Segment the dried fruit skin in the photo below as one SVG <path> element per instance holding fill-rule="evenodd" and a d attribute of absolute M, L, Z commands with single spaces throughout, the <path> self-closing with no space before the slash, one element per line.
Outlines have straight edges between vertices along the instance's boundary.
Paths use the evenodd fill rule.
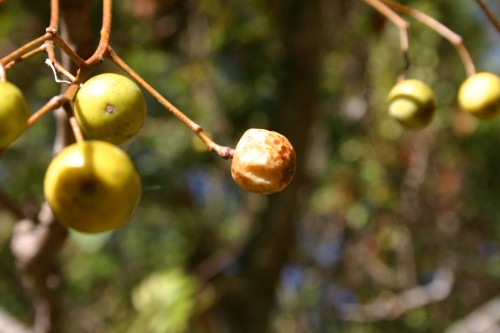
<path fill-rule="evenodd" d="M 500 78 L 494 74 L 485 72 L 481 72 L 470 76 L 463 82 L 459 89 L 458 96 L 458 103 L 461 109 L 481 119 L 491 119 L 500 113 Z"/>
<path fill-rule="evenodd" d="M 263 129 L 249 129 L 243 135 L 237 145 L 234 152 L 231 169 L 232 176 L 236 183 L 247 191 L 264 194 L 269 194 L 281 191 L 288 186 L 294 175 L 296 166 L 296 155 L 293 147 L 286 137 L 276 132 L 270 131 Z"/>
<path fill-rule="evenodd" d="M 404 80 L 404 81 L 397 83 L 391 90 L 388 95 L 389 105 L 389 112 L 390 116 L 397 120 L 401 125 L 407 128 L 420 128 L 429 124 L 433 117 L 436 106 L 435 98 L 432 89 L 422 82 L 418 80 Z"/>
<path fill-rule="evenodd" d="M 47 169 L 44 181 L 44 195 L 59 222 L 71 228 L 82 232 L 91 233 L 103 232 L 118 228 L 127 223 L 134 211 L 141 194 L 141 182 L 133 164 L 126 154 L 121 149 L 114 145 L 103 141 L 89 141 L 82 143 L 78 143 L 68 146 L 54 158 Z"/>
<path fill-rule="evenodd" d="M 119 144 L 124 142 L 137 134 L 142 127 L 146 116 L 146 104 L 144 96 L 139 87 L 131 80 L 124 76 L 112 73 L 104 73 L 96 76 L 85 82 L 78 92 L 75 98 L 74 108 L 75 116 L 83 132 L 91 139 L 107 141 L 115 144 Z"/>
<path fill-rule="evenodd" d="M 27 122 L 29 117 L 29 110 L 28 105 L 21 91 L 13 84 L 7 81 L 0 82 L 0 149 L 8 147 L 12 143 L 24 132 L 27 126 Z"/>

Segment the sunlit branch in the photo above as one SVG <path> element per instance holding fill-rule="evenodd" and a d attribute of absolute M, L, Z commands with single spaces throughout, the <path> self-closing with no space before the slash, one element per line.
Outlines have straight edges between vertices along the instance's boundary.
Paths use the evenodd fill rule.
<path fill-rule="evenodd" d="M 400 41 L 400 47 L 403 55 L 404 61 L 404 68 L 403 73 L 407 71 L 410 67 L 410 63 L 408 54 L 409 48 L 409 42 L 408 33 L 409 23 L 403 19 L 380 0 L 362 0 L 365 2 L 383 15 L 388 19 L 399 29 Z"/>
<path fill-rule="evenodd" d="M 15 60 L 39 45 L 52 38 L 52 33 L 47 33 L 25 44 L 19 48 L 12 52 L 6 56 L 0 59 L 0 64 L 5 65 Z"/>
<path fill-rule="evenodd" d="M 49 42 L 46 42 L 47 46 L 48 62 L 49 60 L 51 64 L 55 69 L 73 82 L 75 78 L 69 71 L 64 68 L 56 58 L 54 50 L 54 46 L 52 41 L 48 41 Z"/>
<path fill-rule="evenodd" d="M 420 11 L 389 0 L 380 0 L 395 10 L 404 14 L 410 16 L 424 24 L 435 31 L 450 42 L 456 49 L 459 55 L 460 56 L 466 72 L 468 76 L 473 75 L 476 71 L 475 66 L 469 53 L 464 45 L 462 37 L 451 30 L 438 21 L 424 13 Z"/>
<path fill-rule="evenodd" d="M 103 17 L 102 26 L 100 34 L 101 34 L 100 40 L 97 48 L 94 53 L 86 62 L 86 64 L 89 64 L 101 62 L 105 54 L 108 50 L 109 43 L 111 31 L 112 17 L 112 0 L 103 0 Z"/>
<path fill-rule="evenodd" d="M 64 95 L 57 95 L 50 99 L 47 103 L 34 113 L 32 114 L 28 120 L 28 127 L 30 127 L 36 122 L 49 112 L 54 110 L 61 106 L 69 101 Z"/>
<path fill-rule="evenodd" d="M 67 55 L 73 60 L 80 69 L 86 67 L 87 65 L 85 61 L 63 40 L 58 34 L 54 32 L 53 34 L 53 38 L 52 39 L 57 46 Z"/>
<path fill-rule="evenodd" d="M 221 157 L 225 159 L 231 159 L 235 151 L 232 148 L 218 145 L 208 137 L 208 135 L 203 131 L 202 127 L 192 120 L 181 111 L 173 105 L 131 68 L 109 47 L 106 55 L 115 63 L 133 78 L 150 94 L 171 113 L 182 122 L 198 136 L 207 146 L 210 152 L 214 151 Z"/>
<path fill-rule="evenodd" d="M 56 31 L 58 30 L 59 22 L 59 17 L 60 13 L 59 8 L 59 0 L 51 0 L 51 12 L 49 28 Z"/>
<path fill-rule="evenodd" d="M 15 65 L 16 64 L 32 57 L 42 53 L 46 51 L 46 45 L 44 42 L 44 44 L 32 50 L 25 53 L 19 57 L 10 62 L 5 65 L 5 68 L 8 69 Z"/>
<path fill-rule="evenodd" d="M 74 136 L 77 143 L 83 143 L 85 140 L 79 125 L 75 117 L 74 118 L 73 116 L 69 118 L 69 120 Z"/>

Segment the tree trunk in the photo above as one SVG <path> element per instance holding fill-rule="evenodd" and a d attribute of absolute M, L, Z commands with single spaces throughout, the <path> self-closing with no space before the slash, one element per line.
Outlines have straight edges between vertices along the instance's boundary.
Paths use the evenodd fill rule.
<path fill-rule="evenodd" d="M 270 332 L 269 323 L 270 315 L 275 305 L 275 294 L 279 281 L 281 271 L 286 262 L 295 243 L 295 225 L 301 213 L 301 191 L 306 179 L 305 171 L 307 150 L 311 129 L 319 103 L 319 82 L 321 62 L 321 40 L 322 34 L 321 23 L 320 0 L 276 0 L 269 5 L 276 18 L 276 25 L 279 30 L 283 47 L 283 76 L 280 84 L 281 94 L 279 101 L 280 109 L 276 111 L 271 128 L 287 136 L 296 149 L 297 157 L 297 170 L 291 185 L 281 193 L 270 196 L 268 206 L 262 217 L 259 226 L 260 230 L 247 246 L 238 262 L 238 272 L 231 278 L 222 278 L 219 285 L 222 296 L 221 305 L 233 332 Z"/>

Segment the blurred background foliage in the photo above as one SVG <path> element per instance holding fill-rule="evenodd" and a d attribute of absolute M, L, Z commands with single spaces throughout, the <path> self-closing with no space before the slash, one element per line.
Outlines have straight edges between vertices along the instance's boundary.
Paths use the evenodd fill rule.
<path fill-rule="evenodd" d="M 291 141 L 307 147 L 299 157 L 302 175 L 293 185 L 299 204 L 280 202 L 295 214 L 288 222 L 294 234 L 285 259 L 275 265 L 280 278 L 270 290 L 271 305 L 262 325 L 275 332 L 334 332 L 357 333 L 400 332 L 445 332 L 451 325 L 496 295 L 500 289 L 499 120 L 480 123 L 457 109 L 455 96 L 465 73 L 453 46 L 430 29 L 410 19 L 410 77 L 422 80 L 434 89 L 439 104 L 436 117 L 428 129 L 408 132 L 386 116 L 386 96 L 403 68 L 397 29 L 361 1 L 318 0 L 322 30 L 316 43 L 320 51 L 317 104 L 309 131 L 296 121 Z M 200 140 L 148 96 L 149 117 L 140 135 L 124 146 L 136 164 L 143 180 L 143 196 L 134 218 L 126 227 L 111 233 L 93 236 L 72 233 L 59 258 L 64 279 L 60 292 L 64 332 L 253 332 L 243 324 L 239 328 L 231 318 L 235 306 L 246 311 L 263 306 L 251 293 L 245 302 L 229 305 L 222 300 L 239 278 L 254 236 L 273 232 L 266 217 L 273 208 L 270 197 L 246 193 L 232 183 L 229 162 L 208 153 Z M 279 21 L 288 1 L 228 0 L 115 0 L 112 46 L 138 73 L 214 137 L 219 144 L 234 146 L 245 129 L 253 127 L 281 130 L 283 88 L 292 68 L 284 66 L 287 56 L 282 36 L 291 33 Z M 0 187 L 11 199 L 33 214 L 43 201 L 42 181 L 52 150 L 55 122 L 49 115 L 34 126 L 0 159 Z M 500 39 L 473 0 L 415 1 L 400 1 L 430 14 L 462 36 L 479 69 L 500 74 Z M 49 19 L 49 1 L 7 0 L 0 2 L 0 51 L 3 55 L 43 33 Z M 0 307 L 28 323 L 31 317 L 31 300 L 24 292 L 8 245 L 16 220 L 0 209 Z M 9 69 L 8 78 L 22 88 L 34 111 L 60 90 L 41 55 Z M 96 41 L 100 31 L 100 1 L 93 1 L 92 21 Z M 120 71 L 112 62 L 105 62 L 97 71 Z M 491 11 L 500 17 L 500 2 L 488 1 Z M 245 276 L 251 282 L 253 270 Z"/>

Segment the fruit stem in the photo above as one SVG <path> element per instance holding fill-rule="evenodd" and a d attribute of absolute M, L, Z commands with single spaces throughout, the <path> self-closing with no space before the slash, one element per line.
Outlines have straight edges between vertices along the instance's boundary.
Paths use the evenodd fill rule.
<path fill-rule="evenodd" d="M 83 143 L 85 140 L 79 125 L 75 117 L 73 116 L 69 118 L 69 120 L 74 136 L 77 143 Z"/>
<path fill-rule="evenodd" d="M 212 141 L 203 130 L 201 126 L 196 123 L 187 116 L 181 111 L 173 105 L 131 68 L 127 65 L 125 61 L 118 56 L 110 46 L 108 46 L 108 51 L 106 56 L 128 74 L 172 114 L 182 122 L 204 142 L 210 152 L 215 152 L 224 159 L 231 159 L 234 153 L 234 149 L 229 147 L 221 146 Z"/>
<path fill-rule="evenodd" d="M 489 20 L 492 25 L 494 26 L 496 30 L 500 33 L 500 23 L 493 14 L 484 2 L 483 0 L 476 0 L 476 1 Z"/>
<path fill-rule="evenodd" d="M 392 22 L 399 29 L 400 41 L 400 46 L 403 56 L 404 60 L 404 64 L 403 73 L 400 78 L 401 80 L 404 79 L 404 75 L 408 70 L 410 66 L 410 62 L 408 53 L 409 49 L 409 40 L 408 35 L 409 23 L 402 18 L 384 3 L 383 0 L 362 0 L 376 10 Z"/>
<path fill-rule="evenodd" d="M 50 9 L 51 7 L 50 23 L 49 28 L 57 31 L 59 24 L 59 0 L 51 0 L 51 1 Z"/>
<path fill-rule="evenodd" d="M 30 127 L 43 116 L 49 112 L 61 106 L 69 100 L 65 95 L 57 95 L 52 98 L 43 106 L 37 111 L 31 115 L 29 119 L 28 120 L 28 127 Z"/>
<path fill-rule="evenodd" d="M 420 11 L 390 0 L 379 0 L 382 1 L 388 6 L 399 12 L 412 17 L 430 28 L 447 40 L 454 46 L 461 59 L 468 77 L 476 73 L 475 66 L 471 57 L 463 42 L 462 37 L 454 32 L 444 25 L 435 19 Z"/>
<path fill-rule="evenodd" d="M 5 82 L 6 80 L 6 72 L 4 67 L 0 62 L 0 82 Z"/>
<path fill-rule="evenodd" d="M 88 65 L 101 62 L 104 56 L 108 51 L 110 36 L 111 32 L 112 16 L 112 6 L 113 0 L 103 0 L 102 28 L 100 33 L 101 37 L 97 48 L 92 56 L 84 62 Z"/>

